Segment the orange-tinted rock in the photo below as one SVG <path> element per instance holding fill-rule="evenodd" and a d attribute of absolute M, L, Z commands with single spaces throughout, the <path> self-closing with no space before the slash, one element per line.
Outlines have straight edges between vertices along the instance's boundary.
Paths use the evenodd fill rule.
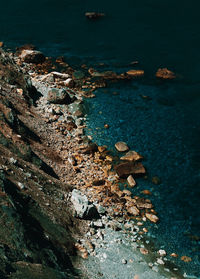
<path fill-rule="evenodd" d="M 143 165 L 142 164 L 142 163 L 125 162 L 123 163 L 118 164 L 115 168 L 117 173 L 120 178 L 121 176 L 121 178 L 129 176 L 130 174 L 137 175 L 141 174 L 145 174 L 146 171 Z"/>
<path fill-rule="evenodd" d="M 135 77 L 139 77 L 144 76 L 144 70 L 130 70 L 127 72 L 125 73 L 128 74 L 130 76 Z"/>
<path fill-rule="evenodd" d="M 160 220 L 159 219 L 156 215 L 150 213 L 146 213 L 145 215 L 151 222 L 156 223 Z"/>
<path fill-rule="evenodd" d="M 175 73 L 171 71 L 166 68 L 159 68 L 157 72 L 156 73 L 156 77 L 162 79 L 168 79 L 172 80 L 170 79 L 175 79 L 176 77 Z"/>
<path fill-rule="evenodd" d="M 117 151 L 121 152 L 125 152 L 129 150 L 129 148 L 125 142 L 118 142 L 115 144 L 115 149 L 116 147 Z"/>
<path fill-rule="evenodd" d="M 178 255 L 175 253 L 173 253 L 169 256 L 176 257 L 177 259 Z"/>
<path fill-rule="evenodd" d="M 187 256 L 182 256 L 181 259 L 182 261 L 187 262 L 191 262 L 192 260 L 193 259 Z"/>
<path fill-rule="evenodd" d="M 152 193 L 148 190 L 143 190 L 142 193 L 146 195 L 151 195 Z"/>
<path fill-rule="evenodd" d="M 108 126 L 110 125 L 106 124 L 105 123 L 104 128 L 108 129 L 110 127 Z"/>
<path fill-rule="evenodd" d="M 128 152 L 123 156 L 119 159 L 122 160 L 133 161 L 137 161 L 143 159 L 143 158 L 140 154 L 135 151 L 130 151 Z"/>
<path fill-rule="evenodd" d="M 3 47 L 4 43 L 2 42 L 0 42 L 0 47 Z"/>
<path fill-rule="evenodd" d="M 144 248 L 140 248 L 140 251 L 143 255 L 147 255 L 149 253 L 147 249 Z"/>
<path fill-rule="evenodd" d="M 127 179 L 127 181 L 130 187 L 134 187 L 136 185 L 136 181 L 134 179 L 132 175 L 129 175 Z"/>
<path fill-rule="evenodd" d="M 98 151 L 101 153 L 105 151 L 107 147 L 105 146 L 98 146 Z"/>

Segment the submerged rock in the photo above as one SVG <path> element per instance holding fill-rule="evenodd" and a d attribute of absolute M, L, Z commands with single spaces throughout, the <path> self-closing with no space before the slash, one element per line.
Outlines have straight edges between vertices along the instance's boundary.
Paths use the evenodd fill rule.
<path fill-rule="evenodd" d="M 144 76 L 144 70 L 130 70 L 126 72 L 126 74 L 132 77 L 139 77 Z"/>
<path fill-rule="evenodd" d="M 62 89 L 53 88 L 48 91 L 47 99 L 50 103 L 59 104 L 70 104 L 71 102 L 72 101 L 70 96 L 66 90 Z"/>
<path fill-rule="evenodd" d="M 86 196 L 82 194 L 79 190 L 75 189 L 72 191 L 71 202 L 72 202 L 74 207 L 76 211 L 77 216 L 80 218 L 87 219 L 98 218 L 98 212 L 96 208 L 93 204 L 90 204 Z"/>
<path fill-rule="evenodd" d="M 129 150 L 129 148 L 125 142 L 118 142 L 115 144 L 115 149 L 116 147 L 117 151 L 121 152 L 125 152 Z"/>
<path fill-rule="evenodd" d="M 104 13 L 92 12 L 86 12 L 85 15 L 88 19 L 97 19 L 105 16 L 105 14 Z"/>
<path fill-rule="evenodd" d="M 171 71 L 166 68 L 159 68 L 157 72 L 156 73 L 156 77 L 162 79 L 166 79 L 164 80 L 169 79 L 167 80 L 175 79 L 176 77 L 175 73 Z"/>

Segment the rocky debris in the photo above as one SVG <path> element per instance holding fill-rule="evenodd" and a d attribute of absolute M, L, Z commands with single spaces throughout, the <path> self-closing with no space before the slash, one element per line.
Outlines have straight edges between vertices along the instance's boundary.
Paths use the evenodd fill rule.
<path fill-rule="evenodd" d="M 124 163 L 117 164 L 115 168 L 116 172 L 120 178 L 126 177 L 132 174 L 135 175 L 143 175 L 147 172 L 146 171 L 143 165 L 139 162 L 140 163 L 134 162 L 136 163 L 130 162 L 124 162 Z"/>
<path fill-rule="evenodd" d="M 132 69 L 134 70 L 130 70 L 126 72 L 126 74 L 132 77 L 140 77 L 144 76 L 144 70 L 136 70 Z"/>
<path fill-rule="evenodd" d="M 101 18 L 105 16 L 105 14 L 104 13 L 92 12 L 86 12 L 85 15 L 88 19 L 93 19 L 93 20 Z"/>
<path fill-rule="evenodd" d="M 118 142 L 115 144 L 115 149 L 116 147 L 117 151 L 121 152 L 125 152 L 129 150 L 129 148 L 125 142 Z"/>
<path fill-rule="evenodd" d="M 120 157 L 120 160 L 131 161 L 138 161 L 144 158 L 142 157 L 144 156 L 142 156 L 138 153 L 135 151 L 128 151 L 124 156 Z"/>
<path fill-rule="evenodd" d="M 135 186 L 136 186 L 136 182 L 133 177 L 132 175 L 129 175 L 127 179 L 128 184 L 131 188 Z"/>
<path fill-rule="evenodd" d="M 55 104 L 70 104 L 72 101 L 70 96 L 66 90 L 62 89 L 53 88 L 48 91 L 48 93 L 47 98 L 48 102 Z"/>
<path fill-rule="evenodd" d="M 33 63 L 37 64 L 42 63 L 45 61 L 45 57 L 42 52 L 35 50 L 31 50 L 26 49 L 22 50 L 20 55 L 19 56 L 21 60 L 27 63 Z"/>
<path fill-rule="evenodd" d="M 156 223 L 160 220 L 159 219 L 156 215 L 150 213 L 146 213 L 145 215 L 151 222 Z"/>
<path fill-rule="evenodd" d="M 72 192 L 71 201 L 72 202 L 76 212 L 77 216 L 77 217 L 85 219 L 89 219 L 98 218 L 98 212 L 95 206 L 88 201 L 87 197 L 78 190 L 74 189 Z"/>
<path fill-rule="evenodd" d="M 29 102 L 32 102 L 31 96 L 32 90 L 32 84 L 29 76 L 28 75 L 23 73 L 19 66 L 16 65 L 12 56 L 1 49 L 0 50 L 0 82 L 1 86 L 5 86 L 10 85 L 16 87 L 16 89 L 19 88 L 23 89 L 24 96 L 26 97 Z"/>
<path fill-rule="evenodd" d="M 166 68 L 159 68 L 157 72 L 156 73 L 156 77 L 162 79 L 167 80 L 171 80 L 176 78 L 176 77 L 175 73 L 171 71 Z"/>

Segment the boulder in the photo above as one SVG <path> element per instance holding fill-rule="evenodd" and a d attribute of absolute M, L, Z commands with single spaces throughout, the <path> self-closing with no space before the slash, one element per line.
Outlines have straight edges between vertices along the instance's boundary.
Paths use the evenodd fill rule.
<path fill-rule="evenodd" d="M 0 43 L 0 47 L 3 47 L 4 44 L 1 40 Z"/>
<path fill-rule="evenodd" d="M 130 161 L 137 161 L 143 159 L 143 156 L 142 156 L 138 153 L 135 151 L 130 151 L 128 152 L 123 156 L 119 159 L 121 160 Z"/>
<path fill-rule="evenodd" d="M 37 64 L 42 63 L 45 61 L 45 57 L 42 52 L 34 50 L 31 50 L 23 49 L 19 57 L 25 62 L 28 63 L 33 63 Z"/>
<path fill-rule="evenodd" d="M 145 214 L 147 218 L 147 220 L 148 218 L 151 222 L 156 223 L 159 221 L 159 218 L 155 215 L 151 213 L 147 213 Z"/>
<path fill-rule="evenodd" d="M 78 190 L 76 189 L 75 188 L 72 192 L 71 201 L 72 202 L 76 212 L 77 216 L 78 217 L 84 219 L 89 219 L 98 218 L 99 216 L 98 212 L 95 206 L 88 201 L 87 197 Z"/>
<path fill-rule="evenodd" d="M 156 73 L 156 77 L 158 78 L 167 80 L 168 78 L 168 80 L 175 79 L 176 77 L 175 73 L 171 71 L 166 68 L 159 68 L 157 72 Z"/>
<path fill-rule="evenodd" d="M 126 74 L 132 77 L 139 77 L 144 76 L 144 70 L 130 70 L 126 72 Z"/>
<path fill-rule="evenodd" d="M 129 148 L 125 142 L 118 142 L 115 144 L 115 149 L 116 147 L 117 151 L 121 152 L 125 152 L 129 150 Z"/>
<path fill-rule="evenodd" d="M 146 171 L 142 163 L 138 162 L 132 163 L 134 162 L 125 162 L 118 164 L 115 168 L 117 173 L 120 178 L 121 176 L 121 178 L 129 176 L 131 174 L 136 175 L 145 174 Z"/>
<path fill-rule="evenodd" d="M 62 89 L 53 88 L 48 91 L 47 99 L 50 103 L 59 104 L 70 104 L 71 102 L 72 101 L 70 96 L 66 90 Z"/>
<path fill-rule="evenodd" d="M 134 187 L 136 185 L 136 181 L 134 179 L 132 175 L 129 175 L 127 179 L 127 181 L 130 187 Z"/>

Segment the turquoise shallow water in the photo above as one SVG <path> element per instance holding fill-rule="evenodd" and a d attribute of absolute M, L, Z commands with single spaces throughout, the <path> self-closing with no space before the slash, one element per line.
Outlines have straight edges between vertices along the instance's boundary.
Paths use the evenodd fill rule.
<path fill-rule="evenodd" d="M 200 63 L 200 37 L 199 28 L 200 24 L 199 15 L 200 4 L 199 0 L 187 1 L 172 0 L 164 1 L 153 0 L 131 1 L 126 0 L 122 1 L 61 0 L 57 1 L 53 0 L 33 1 L 29 3 L 23 0 L 1 3 L 0 32 L 0 40 L 4 41 L 8 47 L 12 48 L 25 43 L 32 43 L 36 45 L 47 55 L 55 56 L 64 55 L 69 63 L 77 66 L 83 63 L 90 65 L 100 62 L 105 62 L 106 66 L 101 69 L 112 69 L 118 72 L 122 72 L 130 69 L 129 63 L 136 60 L 140 62 L 139 66 L 145 70 L 145 76 L 142 80 L 125 83 L 113 84 L 108 88 L 97 91 L 96 98 L 88 101 L 88 118 L 87 122 L 94 139 L 100 144 L 107 144 L 111 150 L 116 140 L 124 140 L 134 149 L 145 156 L 144 163 L 148 170 L 149 180 L 138 180 L 138 187 L 135 191 L 147 188 L 153 191 L 152 199 L 158 210 L 161 221 L 157 228 L 153 225 L 152 232 L 159 244 L 164 246 L 167 251 L 189 256 L 193 259 L 192 263 L 181 265 L 188 273 L 200 276 L 199 256 L 200 258 L 199 241 L 192 239 L 191 235 L 199 235 L 200 221 L 199 207 L 200 193 L 200 164 L 199 151 L 200 129 Z M 178 74 L 178 80 L 171 82 L 160 82 L 155 79 L 154 74 L 159 67 L 167 67 Z M 106 17 L 95 22 L 88 21 L 84 16 L 84 12 L 93 10 L 106 13 Z M 157 174 L 161 179 L 162 183 L 156 186 L 152 184 L 150 178 Z M 106 122 L 111 126 L 107 131 L 103 127 Z M 142 99 L 142 95 L 150 96 L 149 100 Z M 114 90 L 119 95 L 113 95 Z"/>

